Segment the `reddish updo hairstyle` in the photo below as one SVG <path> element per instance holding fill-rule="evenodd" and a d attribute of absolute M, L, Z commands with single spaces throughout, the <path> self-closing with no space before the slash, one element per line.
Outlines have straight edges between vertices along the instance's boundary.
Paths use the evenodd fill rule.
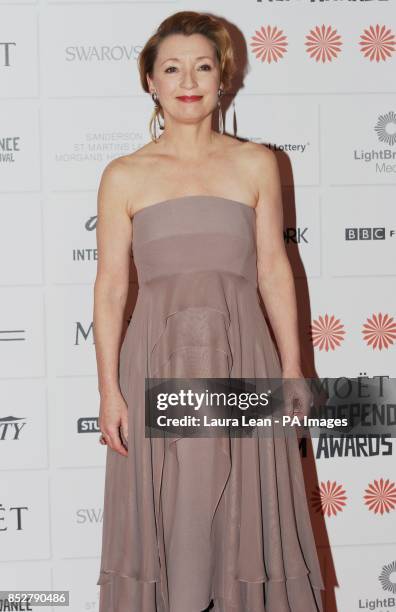
<path fill-rule="evenodd" d="M 231 38 L 227 30 L 220 20 L 207 13 L 202 13 L 191 11 L 180 11 L 166 18 L 158 27 L 156 31 L 147 41 L 138 58 L 138 65 L 140 80 L 144 91 L 150 93 L 146 77 L 147 73 L 152 79 L 154 64 L 157 57 L 159 44 L 168 36 L 172 34 L 182 34 L 187 36 L 198 33 L 207 37 L 214 45 L 220 68 L 220 82 L 223 82 L 225 91 L 229 88 L 236 68 Z M 159 100 L 152 114 L 149 126 L 151 136 L 153 141 L 158 141 L 154 130 L 155 122 L 159 121 L 158 114 L 163 118 L 163 112 Z"/>

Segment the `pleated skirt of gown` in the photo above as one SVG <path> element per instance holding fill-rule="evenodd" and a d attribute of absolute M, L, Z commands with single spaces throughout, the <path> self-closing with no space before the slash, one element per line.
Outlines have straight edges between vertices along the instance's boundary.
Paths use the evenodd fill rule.
<path fill-rule="evenodd" d="M 247 437 L 180 438 L 145 437 L 145 378 L 250 378 L 281 377 L 280 362 L 258 300 L 254 210 L 237 201 L 211 196 L 191 196 L 157 203 L 134 214 L 133 251 L 139 278 L 138 300 L 120 352 L 120 388 L 128 406 L 128 458 L 107 447 L 100 574 L 100 612 L 201 612 L 214 600 L 213 612 L 323 612 L 320 590 L 324 587 L 311 526 L 297 437 L 273 430 L 272 435 Z"/>

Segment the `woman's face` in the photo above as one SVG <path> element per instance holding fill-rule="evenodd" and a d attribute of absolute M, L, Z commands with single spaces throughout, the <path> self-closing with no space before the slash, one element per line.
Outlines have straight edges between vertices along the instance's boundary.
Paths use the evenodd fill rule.
<path fill-rule="evenodd" d="M 166 37 L 160 44 L 153 71 L 153 78 L 147 77 L 151 93 L 155 90 L 165 114 L 167 113 L 179 120 L 193 123 L 213 112 L 218 100 L 218 89 L 221 85 L 219 66 L 214 45 L 208 38 L 200 34 L 194 34 L 187 36 L 180 34 L 173 34 Z"/>

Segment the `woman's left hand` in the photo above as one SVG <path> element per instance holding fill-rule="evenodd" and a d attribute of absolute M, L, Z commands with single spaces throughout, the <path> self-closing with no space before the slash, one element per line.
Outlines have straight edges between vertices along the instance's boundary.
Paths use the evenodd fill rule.
<path fill-rule="evenodd" d="M 304 416 L 308 416 L 312 408 L 314 400 L 314 397 L 305 378 L 303 376 L 301 371 L 289 371 L 285 370 L 282 372 L 283 384 L 283 394 L 285 415 L 291 417 L 296 416 L 302 419 Z"/>

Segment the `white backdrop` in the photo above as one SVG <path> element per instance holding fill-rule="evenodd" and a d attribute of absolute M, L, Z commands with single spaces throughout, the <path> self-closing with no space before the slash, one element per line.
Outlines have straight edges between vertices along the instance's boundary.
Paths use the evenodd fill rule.
<path fill-rule="evenodd" d="M 0 0 L 0 444 L 0 589 L 70 589 L 72 612 L 98 611 L 98 578 L 101 540 L 105 448 L 98 444 L 97 418 L 99 405 L 92 328 L 93 290 L 97 257 L 95 237 L 96 194 L 101 172 L 110 159 L 141 147 L 149 138 L 148 126 L 153 100 L 140 89 L 136 62 L 140 49 L 162 19 L 179 10 L 209 10 L 229 20 L 241 65 L 246 67 L 226 116 L 227 132 L 265 144 L 277 151 L 284 189 L 285 238 L 296 279 L 301 319 L 305 371 L 321 376 L 396 376 L 395 232 L 396 132 L 396 10 L 394 0 L 269 0 L 238 2 L 130 2 L 83 0 Z M 312 448 L 301 448 L 309 503 L 326 586 L 326 611 L 394 610 L 396 594 L 396 443 L 356 455 L 356 446 L 327 454 L 314 438 Z"/>

